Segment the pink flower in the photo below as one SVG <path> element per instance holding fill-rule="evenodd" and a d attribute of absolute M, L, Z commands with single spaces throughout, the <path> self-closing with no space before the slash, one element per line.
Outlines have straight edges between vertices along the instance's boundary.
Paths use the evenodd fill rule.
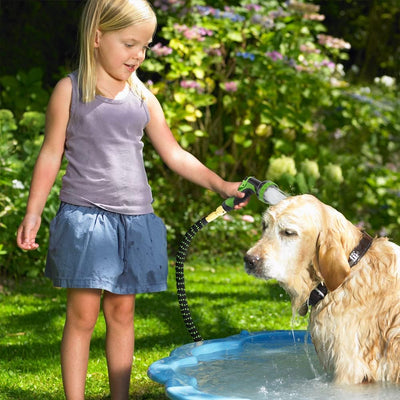
<path fill-rule="evenodd" d="M 312 46 L 306 44 L 302 44 L 301 46 L 300 44 L 300 50 L 305 53 L 311 53 L 320 54 L 321 52 L 321 50 L 319 49 L 317 49 Z"/>
<path fill-rule="evenodd" d="M 324 60 L 320 62 L 320 66 L 330 68 L 328 69 L 334 70 L 335 68 L 335 63 L 329 60 Z"/>
<path fill-rule="evenodd" d="M 198 33 L 196 30 L 192 29 L 187 29 L 187 30 L 183 32 L 184 36 L 188 39 L 199 39 L 197 40 L 203 39 Z"/>
<path fill-rule="evenodd" d="M 319 21 L 323 21 L 325 18 L 325 16 L 321 14 L 317 13 L 313 13 L 309 14 L 305 14 L 304 17 L 305 19 Z"/>
<path fill-rule="evenodd" d="M 180 86 L 187 89 L 194 89 L 198 91 L 196 92 L 202 92 L 203 90 L 203 89 L 199 83 L 195 81 L 191 80 L 183 80 L 180 82 Z"/>
<path fill-rule="evenodd" d="M 165 56 L 171 54 L 173 50 L 170 47 L 164 46 L 160 43 L 158 43 L 151 47 L 151 50 L 158 56 Z"/>
<path fill-rule="evenodd" d="M 242 218 L 242 220 L 248 222 L 253 223 L 255 220 L 253 216 L 249 215 L 243 215 Z"/>
<path fill-rule="evenodd" d="M 237 83 L 233 81 L 229 81 L 231 82 L 225 82 L 224 85 L 224 89 L 228 92 L 236 92 L 238 88 Z"/>
<path fill-rule="evenodd" d="M 250 5 L 245 5 L 245 8 L 249 10 L 249 11 L 253 10 L 255 11 L 259 11 L 263 8 L 260 5 L 256 4 L 248 4 Z"/>
<path fill-rule="evenodd" d="M 198 41 L 204 41 L 205 36 L 210 36 L 214 35 L 212 30 L 197 26 L 189 27 L 185 25 L 174 24 L 174 27 L 178 32 L 183 33 L 186 39 L 190 39 L 188 40 L 194 39 Z"/>
<path fill-rule="evenodd" d="M 179 32 L 183 32 L 187 29 L 189 28 L 186 25 L 174 24 L 174 29 L 178 31 Z"/>
<path fill-rule="evenodd" d="M 329 35 L 319 34 L 318 36 L 318 40 L 319 44 L 324 45 L 327 47 L 331 48 L 342 49 L 350 49 L 351 47 L 350 43 L 347 42 L 342 39 L 334 37 Z"/>
<path fill-rule="evenodd" d="M 273 52 L 267 52 L 265 55 L 269 57 L 274 61 L 278 60 L 279 59 L 283 59 L 283 55 L 280 53 L 276 51 L 271 51 Z"/>

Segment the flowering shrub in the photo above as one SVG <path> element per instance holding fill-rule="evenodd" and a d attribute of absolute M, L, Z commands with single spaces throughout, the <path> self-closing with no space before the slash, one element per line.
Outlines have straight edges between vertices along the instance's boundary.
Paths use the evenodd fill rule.
<path fill-rule="evenodd" d="M 340 210 L 351 220 L 373 233 L 387 234 L 399 242 L 400 191 L 399 158 L 400 107 L 398 84 L 394 78 L 386 76 L 376 77 L 372 87 L 355 87 L 347 82 L 341 64 L 350 45 L 339 38 L 332 37 L 323 26 L 324 16 L 319 13 L 318 6 L 300 1 L 234 1 L 240 5 L 225 8 L 222 0 L 210 1 L 212 7 L 200 0 L 154 0 L 153 4 L 159 17 L 160 29 L 142 71 L 149 79 L 148 86 L 159 98 L 172 131 L 181 145 L 227 179 L 240 180 L 247 176 L 273 180 L 288 194 L 311 193 Z M 43 223 L 39 232 L 41 245 L 37 252 L 21 252 L 15 246 L 15 232 L 24 214 L 32 168 L 42 140 L 45 105 L 50 94 L 42 87 L 42 72 L 37 68 L 0 78 L 0 113 L 0 271 L 16 275 L 36 275 L 42 272 L 49 224 Z M 221 198 L 182 180 L 166 169 L 150 146 L 145 146 L 145 162 L 154 194 L 154 208 L 167 224 L 171 258 L 182 236 L 191 225 L 221 204 Z M 225 219 L 219 218 L 200 233 L 190 248 L 195 254 L 215 258 L 229 256 L 237 261 L 259 233 L 260 217 L 265 205 L 253 198 L 244 212 L 256 218 L 254 223 L 240 212 L 233 212 Z M 58 205 L 57 183 L 48 201 L 43 215 L 44 223 L 54 216 Z"/>
<path fill-rule="evenodd" d="M 192 2 L 191 9 L 179 8 L 181 1 L 155 2 L 155 6 L 168 12 L 164 26 L 159 34 L 166 46 L 156 42 L 154 56 L 144 65 L 148 71 L 165 72 L 161 79 L 150 87 L 158 96 L 164 107 L 168 121 L 174 133 L 183 146 L 193 151 L 212 168 L 216 169 L 229 179 L 256 173 L 260 178 L 264 178 L 268 167 L 268 159 L 278 151 L 286 153 L 284 147 L 293 147 L 293 143 L 298 136 L 306 136 L 313 128 L 312 118 L 320 104 L 327 101 L 326 89 L 330 78 L 338 74 L 335 65 L 314 41 L 313 37 L 323 31 L 324 27 L 309 16 L 317 15 L 318 7 L 294 2 L 282 8 L 276 0 L 262 5 L 246 4 L 240 7 L 226 7 L 222 10 Z M 329 47 L 329 53 L 336 57 L 340 56 L 338 49 Z M 263 153 L 264 159 L 254 156 Z M 331 44 L 326 35 L 325 42 Z M 178 13 L 180 22 L 176 23 Z M 171 8 L 177 14 L 171 14 Z"/>
<path fill-rule="evenodd" d="M 391 166 L 397 163 L 395 151 L 400 147 L 394 133 L 399 125 L 399 102 L 394 90 L 396 83 L 386 77 L 376 78 L 377 87 L 365 92 L 365 88 L 354 88 L 346 82 L 341 61 L 346 59 L 350 44 L 339 38 L 332 37 L 323 26 L 324 16 L 320 14 L 318 5 L 290 0 L 285 2 L 274 0 L 263 2 L 241 1 L 238 6 L 223 7 L 219 1 L 210 6 L 201 1 L 156 0 L 154 5 L 159 14 L 162 27 L 156 39 L 155 50 L 143 67 L 148 72 L 153 73 L 153 82 L 149 82 L 149 87 L 159 98 L 164 108 L 169 125 L 178 141 L 208 165 L 228 179 L 239 180 L 249 175 L 273 180 L 289 193 L 314 193 L 322 200 L 338 208 L 355 222 L 366 221 L 366 228 L 378 231 L 383 224 L 387 226 L 400 222 L 387 215 L 383 218 L 385 211 L 398 216 L 400 209 L 395 202 L 399 188 L 399 176 Z M 176 177 L 165 172 L 164 168 L 154 156 L 147 166 L 154 181 L 162 174 L 172 187 L 176 184 Z M 193 194 L 193 199 L 181 198 L 174 205 L 183 208 L 202 193 L 180 181 L 181 192 Z M 364 194 L 372 192 L 378 188 L 382 195 L 374 197 L 378 203 L 364 198 Z M 369 217 L 371 206 L 380 218 Z M 376 180 L 375 175 L 389 177 Z M 254 210 L 259 211 L 259 205 L 253 205 Z"/>
<path fill-rule="evenodd" d="M 309 120 L 314 110 L 309 110 L 309 104 L 314 100 L 323 101 L 326 96 L 323 89 L 337 72 L 335 66 L 327 54 L 339 57 L 339 41 L 327 35 L 321 36 L 321 42 L 329 51 L 323 52 L 314 41 L 313 37 L 323 31 L 323 26 L 315 22 L 318 6 L 291 2 L 283 9 L 277 1 L 271 1 L 264 5 L 246 4 L 240 7 L 226 7 L 222 10 L 192 2 L 191 9 L 184 9 L 182 1 L 155 2 L 155 6 L 163 10 L 176 12 L 179 5 L 179 24 L 170 12 L 159 35 L 167 45 L 156 43 L 154 57 L 144 65 L 148 71 L 166 72 L 160 81 L 151 86 L 163 104 L 171 127 L 182 144 L 194 151 L 201 141 L 207 154 L 199 154 L 204 160 L 207 155 L 209 165 L 223 171 L 227 177 L 232 178 L 240 171 L 248 170 L 255 152 L 271 155 L 271 142 L 264 140 L 267 134 L 272 132 L 274 138 L 297 131 L 302 135 L 311 129 Z M 267 164 L 261 172 L 265 174 Z"/>

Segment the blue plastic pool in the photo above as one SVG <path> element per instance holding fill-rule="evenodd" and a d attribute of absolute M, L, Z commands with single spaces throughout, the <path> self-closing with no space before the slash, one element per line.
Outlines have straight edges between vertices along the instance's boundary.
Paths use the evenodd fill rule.
<path fill-rule="evenodd" d="M 339 387 L 331 383 L 330 377 L 321 371 L 315 352 L 306 331 L 277 331 L 250 333 L 244 330 L 241 334 L 224 338 L 186 344 L 172 351 L 169 357 L 154 362 L 148 369 L 148 374 L 151 379 L 165 386 L 168 398 L 175 400 L 297 400 L 346 400 L 400 400 L 400 387 L 395 385 L 359 385 Z"/>

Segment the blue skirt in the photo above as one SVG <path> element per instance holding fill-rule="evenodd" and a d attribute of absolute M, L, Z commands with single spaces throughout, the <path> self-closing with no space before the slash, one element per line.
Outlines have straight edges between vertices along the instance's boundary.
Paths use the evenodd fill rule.
<path fill-rule="evenodd" d="M 168 260 L 167 253 L 166 230 L 165 226 L 161 219 L 152 213 L 143 215 L 125 215 L 114 213 L 95 207 L 76 206 L 62 202 L 60 208 L 50 225 L 50 236 L 45 275 L 51 279 L 55 287 L 76 288 L 92 288 L 101 289 L 118 294 L 131 294 L 163 291 L 167 289 Z"/>

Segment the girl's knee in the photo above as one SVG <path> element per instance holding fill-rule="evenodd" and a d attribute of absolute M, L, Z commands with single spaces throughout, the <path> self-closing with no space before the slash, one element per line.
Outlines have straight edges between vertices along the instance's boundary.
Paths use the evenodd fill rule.
<path fill-rule="evenodd" d="M 96 324 L 98 318 L 99 312 L 89 312 L 85 311 L 79 312 L 73 311 L 69 313 L 67 309 L 66 326 L 81 331 L 86 331 L 90 332 L 93 331 Z"/>
<path fill-rule="evenodd" d="M 99 315 L 100 305 L 101 291 L 72 289 L 68 291 L 67 309 L 66 318 L 66 326 L 82 331 L 92 331 L 96 324 Z"/>
<path fill-rule="evenodd" d="M 134 317 L 135 299 L 135 295 L 117 295 L 107 292 L 105 292 L 103 300 L 103 310 L 106 321 L 107 324 L 116 323 L 122 325 L 129 325 L 133 324 Z"/>

